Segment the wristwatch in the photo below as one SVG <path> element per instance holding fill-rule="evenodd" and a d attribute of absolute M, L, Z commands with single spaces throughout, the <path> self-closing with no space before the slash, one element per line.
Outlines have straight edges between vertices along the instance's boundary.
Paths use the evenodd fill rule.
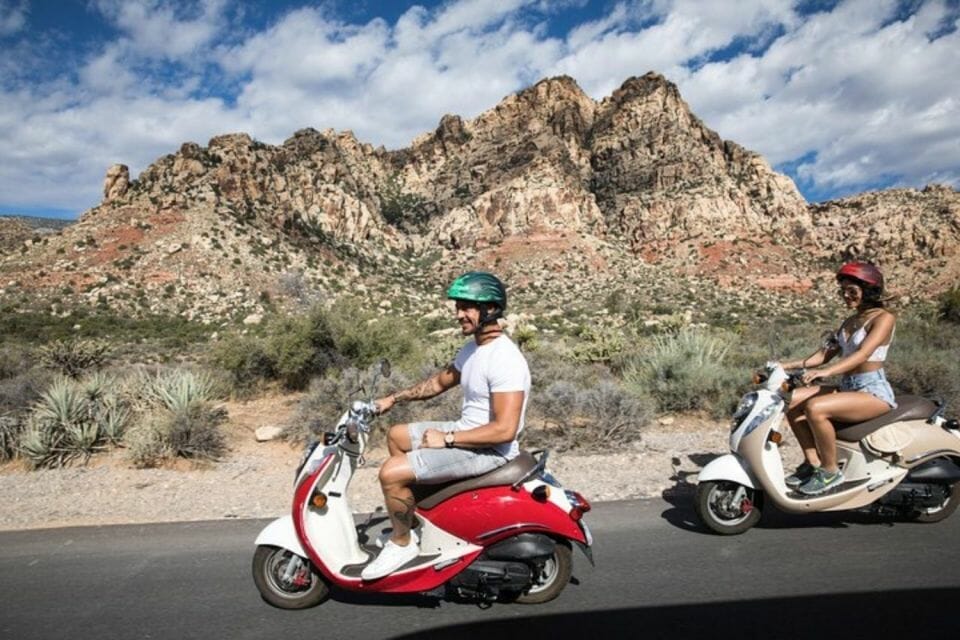
<path fill-rule="evenodd" d="M 455 432 L 451 432 L 446 433 L 444 437 L 444 443 L 446 448 L 453 448 L 455 445 Z"/>

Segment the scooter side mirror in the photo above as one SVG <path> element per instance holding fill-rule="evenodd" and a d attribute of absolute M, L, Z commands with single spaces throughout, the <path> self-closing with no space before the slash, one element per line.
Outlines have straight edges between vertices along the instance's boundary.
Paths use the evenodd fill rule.
<path fill-rule="evenodd" d="M 391 363 L 386 359 L 382 359 L 380 362 L 380 372 L 381 376 L 385 378 L 389 378 L 392 372 Z"/>
<path fill-rule="evenodd" d="M 827 330 L 821 333 L 820 338 L 821 347 L 825 350 L 829 350 L 837 348 L 838 346 L 837 336 L 835 332 Z"/>

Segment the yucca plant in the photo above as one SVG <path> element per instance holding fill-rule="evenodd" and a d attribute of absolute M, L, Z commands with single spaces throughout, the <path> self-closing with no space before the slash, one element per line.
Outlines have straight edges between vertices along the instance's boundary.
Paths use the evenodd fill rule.
<path fill-rule="evenodd" d="M 210 376 L 205 373 L 181 369 L 177 369 L 169 371 L 160 372 L 153 376 L 145 374 L 141 381 L 142 395 L 149 403 L 166 409 L 176 414 L 185 412 L 193 404 L 199 402 L 206 402 L 213 399 L 215 386 Z"/>
<path fill-rule="evenodd" d="M 96 376 L 86 381 L 77 381 L 66 378 L 58 378 L 41 395 L 27 418 L 27 426 L 20 438 L 20 450 L 34 467 L 55 467 L 63 465 L 78 457 L 86 459 L 95 452 L 100 451 L 119 441 L 129 417 L 129 412 L 122 400 L 114 394 L 114 381 L 108 376 Z"/>

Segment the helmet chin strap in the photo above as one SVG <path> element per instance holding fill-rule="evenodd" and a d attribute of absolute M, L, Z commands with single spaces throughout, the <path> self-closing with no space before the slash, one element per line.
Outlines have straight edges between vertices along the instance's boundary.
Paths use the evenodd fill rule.
<path fill-rule="evenodd" d="M 470 335 L 476 336 L 477 334 L 482 332 L 483 328 L 489 324 L 497 322 L 502 316 L 502 312 L 497 306 L 497 310 L 492 313 L 487 313 L 486 306 L 481 303 L 480 310 L 480 314 L 477 327 Z"/>

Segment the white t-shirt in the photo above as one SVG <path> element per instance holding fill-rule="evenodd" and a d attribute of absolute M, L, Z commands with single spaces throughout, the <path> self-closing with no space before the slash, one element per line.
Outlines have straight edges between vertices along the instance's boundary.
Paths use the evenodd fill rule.
<path fill-rule="evenodd" d="M 492 415 L 491 393 L 524 391 L 524 398 L 517 433 L 517 437 L 524 426 L 524 417 L 531 386 L 530 372 L 525 358 L 519 349 L 507 336 L 502 335 L 481 347 L 472 339 L 461 348 L 454 361 L 454 366 L 460 373 L 460 382 L 464 395 L 461 418 L 457 423 L 457 430 L 467 430 L 489 423 Z M 510 442 L 492 446 L 509 460 L 516 457 L 520 451 L 516 438 Z"/>

